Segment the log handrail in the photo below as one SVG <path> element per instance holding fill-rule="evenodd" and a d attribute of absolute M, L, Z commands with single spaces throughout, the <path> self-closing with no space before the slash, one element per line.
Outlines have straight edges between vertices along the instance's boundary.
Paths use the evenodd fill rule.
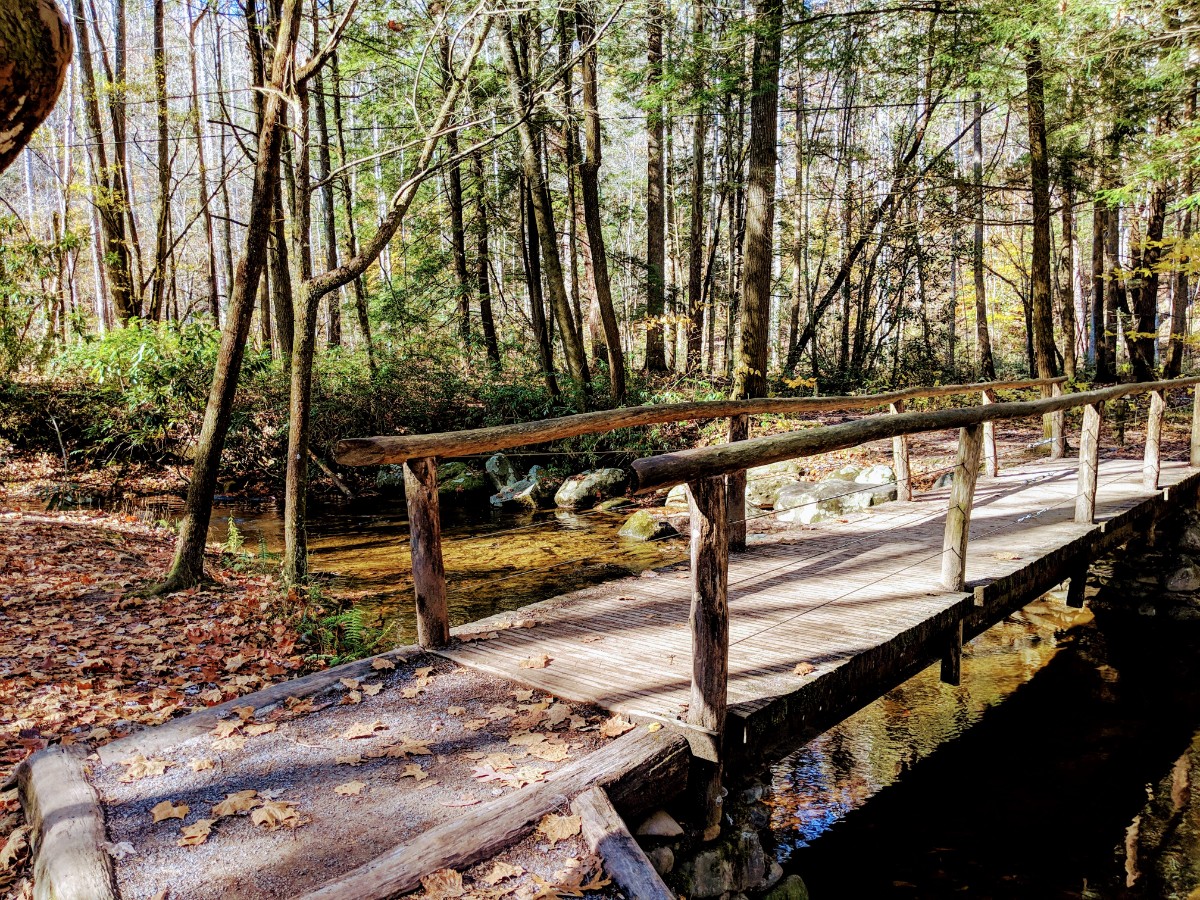
<path fill-rule="evenodd" d="M 1045 415 L 1077 407 L 1097 405 L 1132 394 L 1167 390 L 1200 384 L 1200 375 L 1166 381 L 1133 383 L 1030 401 L 1011 401 L 933 411 L 904 412 L 883 416 L 873 416 L 838 425 L 824 426 L 755 438 L 736 443 L 671 452 L 633 461 L 634 493 L 641 494 L 704 478 L 856 446 L 877 440 L 978 425 L 990 421 Z"/>
<path fill-rule="evenodd" d="M 743 400 L 702 401 L 611 409 L 516 424 L 416 435 L 389 435 L 342 439 L 335 447 L 334 458 L 339 464 L 353 466 L 396 464 L 419 458 L 443 458 L 493 452 L 587 434 L 601 433 L 629 427 L 750 415 L 839 411 L 890 406 L 910 400 L 998 390 L 1028 389 L 1059 385 L 1067 380 L 1065 376 L 1048 379 L 1026 379 L 954 385 L 917 387 L 871 395 L 839 395 L 793 398 L 780 397 Z"/>

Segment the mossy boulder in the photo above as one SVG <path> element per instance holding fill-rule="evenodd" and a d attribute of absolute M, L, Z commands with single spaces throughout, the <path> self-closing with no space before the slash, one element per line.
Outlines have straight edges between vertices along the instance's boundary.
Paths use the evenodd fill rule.
<path fill-rule="evenodd" d="M 439 503 L 457 505 L 476 500 L 487 493 L 488 487 L 483 473 L 465 463 L 457 462 L 448 462 L 440 465 L 438 469 L 438 485 Z"/>
<path fill-rule="evenodd" d="M 679 535 L 679 531 L 671 523 L 667 518 L 651 510 L 643 509 L 635 512 L 625 521 L 618 533 L 620 537 L 642 542 L 663 539 Z"/>
<path fill-rule="evenodd" d="M 623 470 L 614 468 L 603 468 L 568 477 L 556 493 L 554 498 L 557 506 L 564 509 L 589 509 L 598 502 L 622 495 L 628 487 L 628 476 Z"/>

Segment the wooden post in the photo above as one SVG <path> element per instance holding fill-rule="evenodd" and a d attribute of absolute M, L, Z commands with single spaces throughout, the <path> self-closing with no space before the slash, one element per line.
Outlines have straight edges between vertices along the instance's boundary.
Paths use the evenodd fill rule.
<path fill-rule="evenodd" d="M 983 426 L 984 431 L 983 448 L 986 475 L 990 478 L 998 477 L 998 456 L 995 437 L 995 421 L 986 421 Z M 996 401 L 995 392 L 986 388 L 982 393 L 981 405 L 988 405 Z"/>
<path fill-rule="evenodd" d="M 745 550 L 747 529 L 745 500 L 747 475 L 745 469 L 728 474 L 725 479 L 728 496 L 727 507 L 729 549 L 738 552 Z M 735 415 L 730 418 L 728 442 L 745 441 L 749 436 L 749 417 L 745 415 Z"/>
<path fill-rule="evenodd" d="M 1085 599 L 1085 592 L 1089 570 L 1088 561 L 1085 557 L 1070 577 L 1066 601 L 1068 606 L 1074 608 L 1083 608 Z"/>
<path fill-rule="evenodd" d="M 719 760 L 725 725 L 728 690 L 728 611 L 727 600 L 729 547 L 726 482 L 722 477 L 697 479 L 688 484 L 691 521 L 691 542 L 690 546 L 692 591 L 690 622 L 692 645 L 692 676 L 688 723 L 712 733 L 717 744 Z M 700 803 L 706 842 L 719 836 L 722 811 L 721 763 L 695 761 L 700 782 L 695 794 Z"/>
<path fill-rule="evenodd" d="M 950 644 L 945 655 L 942 659 L 940 677 L 942 682 L 954 686 L 961 685 L 961 666 L 963 639 L 963 627 L 961 618 L 957 623 L 950 639 Z"/>
<path fill-rule="evenodd" d="M 912 489 L 910 473 L 907 436 L 901 435 L 893 437 L 893 466 L 898 488 L 898 500 L 912 500 Z M 905 411 L 905 401 L 901 400 L 890 404 L 890 410 L 892 414 L 899 414 Z"/>
<path fill-rule="evenodd" d="M 449 639 L 449 630 L 444 567 L 441 549 L 439 503 L 437 485 L 437 461 L 431 457 L 407 460 L 403 465 L 410 534 L 410 547 L 417 619 L 418 642 L 423 648 L 445 647 Z"/>
<path fill-rule="evenodd" d="M 1193 392 L 1193 411 L 1189 465 L 1194 468 L 1200 468 L 1200 384 L 1197 384 Z"/>
<path fill-rule="evenodd" d="M 956 467 L 952 483 L 944 539 L 941 572 L 942 585 L 949 591 L 963 591 L 966 584 L 966 558 L 974 491 L 978 475 L 982 443 L 982 430 L 980 425 L 971 425 L 960 429 Z"/>
<path fill-rule="evenodd" d="M 1051 458 L 1056 459 L 1063 458 L 1066 454 L 1065 415 L 1065 411 L 1060 410 L 1050 414 L 1051 422 Z M 1051 395 L 1055 397 L 1061 396 L 1063 392 L 1061 383 L 1055 382 L 1051 388 Z"/>
<path fill-rule="evenodd" d="M 1146 439 L 1143 468 L 1143 483 L 1146 490 L 1155 491 L 1159 488 L 1160 461 L 1160 447 L 1162 426 L 1165 409 L 1165 391 L 1150 391 L 1150 404 L 1147 416 Z"/>
<path fill-rule="evenodd" d="M 1080 438 L 1078 486 L 1076 505 L 1075 522 L 1083 524 L 1092 524 L 1094 520 L 1097 490 L 1099 435 L 1102 418 L 1102 405 L 1094 404 L 1085 408 Z"/>

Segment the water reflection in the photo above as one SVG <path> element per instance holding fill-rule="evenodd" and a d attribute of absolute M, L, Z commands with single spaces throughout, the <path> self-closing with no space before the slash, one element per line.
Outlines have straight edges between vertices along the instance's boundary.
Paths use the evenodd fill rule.
<path fill-rule="evenodd" d="M 936 666 L 893 691 L 774 767 L 771 801 L 779 858 L 808 881 L 813 897 L 1189 898 L 1200 884 L 1200 798 L 1193 799 L 1191 787 L 1200 768 L 1200 634 L 1097 623 L 1088 612 L 1070 610 L 1055 600 L 1042 600 L 973 641 L 964 654 L 963 686 L 955 689 L 938 682 Z"/>

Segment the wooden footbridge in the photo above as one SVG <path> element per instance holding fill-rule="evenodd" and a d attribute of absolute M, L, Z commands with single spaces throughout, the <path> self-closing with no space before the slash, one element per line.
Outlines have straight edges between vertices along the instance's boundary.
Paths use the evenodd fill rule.
<path fill-rule="evenodd" d="M 881 395 L 736 401 L 622 409 L 519 425 L 432 435 L 365 438 L 342 441 L 336 457 L 345 465 L 404 463 L 420 643 L 459 662 L 563 696 L 676 728 L 688 739 L 710 833 L 719 825 L 721 767 L 731 759 L 762 760 L 818 734 L 931 663 L 941 660 L 942 679 L 958 683 L 962 643 L 1056 585 L 1069 580 L 1068 603 L 1080 606 L 1090 561 L 1152 527 L 1164 513 L 1195 500 L 1200 484 L 1200 404 L 1194 403 L 1189 460 L 1160 460 L 1160 444 L 1167 394 L 1200 384 L 1200 377 L 1064 394 L 1063 378 L 921 388 Z M 690 502 L 690 562 L 563 596 L 521 610 L 517 629 L 510 614 L 451 630 L 447 619 L 436 482 L 437 458 L 499 450 L 634 425 L 730 416 L 730 443 L 640 459 L 634 463 L 634 494 L 644 495 L 686 483 Z M 833 523 L 764 536 L 746 547 L 745 472 L 751 468 L 891 438 L 901 500 Z M 957 429 L 957 457 L 951 486 L 913 496 L 906 436 Z M 1142 393 L 1150 395 L 1143 460 L 1112 458 L 1101 449 L 1101 424 L 1106 403 Z M 1014 419 L 1043 417 L 1048 423 L 1050 458 L 1000 470 L 994 429 Z M 747 439 L 749 415 L 888 408 L 843 424 Z M 979 396 L 980 404 L 927 411 L 904 411 L 908 400 L 955 395 Z M 1083 407 L 1077 457 L 1068 457 L 1065 412 Z M 997 391 L 1041 390 L 1041 400 L 999 402 Z"/>

